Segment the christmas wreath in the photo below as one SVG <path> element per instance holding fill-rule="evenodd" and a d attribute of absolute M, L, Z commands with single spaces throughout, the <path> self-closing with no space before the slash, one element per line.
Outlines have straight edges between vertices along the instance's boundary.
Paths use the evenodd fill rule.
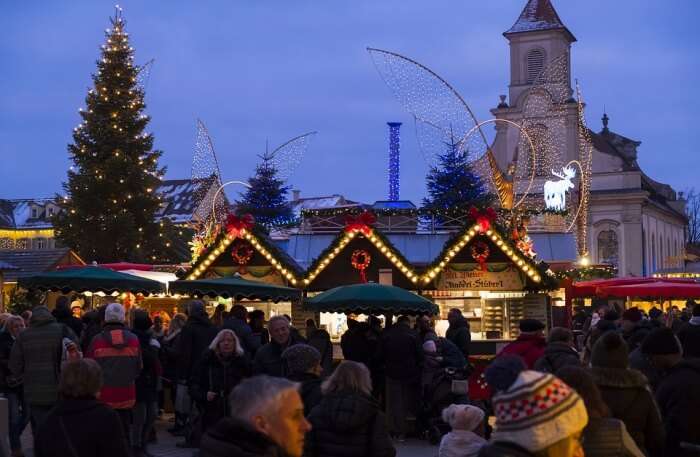
<path fill-rule="evenodd" d="M 234 246 L 231 253 L 232 257 L 240 267 L 240 272 L 245 274 L 244 266 L 248 264 L 252 257 L 254 253 L 253 248 L 247 243 L 239 243 Z"/>
<path fill-rule="evenodd" d="M 490 255 L 490 250 L 488 246 L 485 242 L 481 241 L 477 241 L 471 246 L 470 250 L 472 258 L 478 262 L 482 271 L 487 271 L 486 261 Z"/>
<path fill-rule="evenodd" d="M 351 263 L 354 268 L 359 271 L 362 282 L 367 282 L 365 271 L 369 266 L 371 262 L 371 255 L 365 250 L 359 249 L 352 252 Z"/>

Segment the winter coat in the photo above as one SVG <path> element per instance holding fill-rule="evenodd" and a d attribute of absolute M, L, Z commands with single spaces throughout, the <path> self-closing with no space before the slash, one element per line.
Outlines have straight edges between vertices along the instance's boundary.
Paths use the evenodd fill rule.
<path fill-rule="evenodd" d="M 281 356 L 283 351 L 292 345 L 302 343 L 304 339 L 290 332 L 290 337 L 287 345 L 282 346 L 275 342 L 274 340 L 263 346 L 256 352 L 253 364 L 253 374 L 264 374 L 279 377 L 286 377 L 287 373 L 287 367 Z"/>
<path fill-rule="evenodd" d="M 229 329 L 233 330 L 239 340 L 244 351 L 252 358 L 257 350 L 261 347 L 259 339 L 254 337 L 252 330 L 246 321 L 235 317 L 232 317 L 225 320 L 223 327 L 225 329 Z"/>
<path fill-rule="evenodd" d="M 23 380 L 24 392 L 26 402 L 31 405 L 52 406 L 58 399 L 57 389 L 59 377 L 61 360 L 63 352 L 63 338 L 69 338 L 74 341 L 78 341 L 72 330 L 61 324 L 56 323 L 55 319 L 45 307 L 36 307 L 30 321 L 30 327 L 20 334 L 11 349 L 9 367 L 13 377 Z"/>
<path fill-rule="evenodd" d="M 689 456 L 695 456 L 699 454 L 689 451 L 682 451 L 679 447 L 680 442 L 685 442 L 700 445 L 700 359 L 685 359 L 668 371 L 665 377 L 661 382 L 656 393 L 656 397 L 664 420 L 664 425 L 666 432 L 666 456 L 682 457 Z"/>
<path fill-rule="evenodd" d="M 439 353 L 442 357 L 441 367 L 447 367 L 461 369 L 467 365 L 467 360 L 456 344 L 446 338 L 437 338 L 436 345 Z"/>
<path fill-rule="evenodd" d="M 589 422 L 583 432 L 583 448 L 586 456 L 601 457 L 645 457 L 643 452 L 639 449 L 632 438 L 627 431 L 624 423 L 620 420 L 612 418 L 589 418 Z"/>
<path fill-rule="evenodd" d="M 255 430 L 249 425 L 241 421 L 227 417 L 218 422 L 204 434 L 201 440 L 199 457 L 288 457 L 284 450 L 265 435 Z"/>
<path fill-rule="evenodd" d="M 299 391 L 301 397 L 304 405 L 304 415 L 308 416 L 312 409 L 321 402 L 322 397 L 321 386 L 323 379 L 319 376 L 309 373 L 301 373 L 303 374 L 289 375 L 290 380 L 301 384 Z"/>
<path fill-rule="evenodd" d="M 700 358 L 700 321 L 695 325 L 691 319 L 691 321 L 683 325 L 677 334 L 677 336 L 681 343 L 683 348 L 683 356 L 686 358 Z"/>
<path fill-rule="evenodd" d="M 651 331 L 653 329 L 652 326 L 645 321 L 641 321 L 634 325 L 631 332 L 627 333 L 622 333 L 623 338 L 628 346 L 628 350 L 630 353 L 641 346 L 641 344 L 646 337 Z"/>
<path fill-rule="evenodd" d="M 653 365 L 646 354 L 641 351 L 640 347 L 629 353 L 629 364 L 631 368 L 641 372 L 647 379 L 653 392 L 657 390 L 659 384 L 662 378 L 662 372 Z"/>
<path fill-rule="evenodd" d="M 54 309 L 52 313 L 58 323 L 63 324 L 69 327 L 75 334 L 79 341 L 83 331 L 84 327 L 83 322 L 79 319 L 73 316 L 70 308 L 68 304 L 57 304 L 56 308 Z"/>
<path fill-rule="evenodd" d="M 173 335 L 166 335 L 162 340 L 160 355 L 161 357 L 161 362 L 163 369 L 163 377 L 172 382 L 177 380 L 177 369 L 178 355 L 177 351 L 182 330 L 178 329 L 171 334 Z"/>
<path fill-rule="evenodd" d="M 134 330 L 134 334 L 138 337 L 139 341 L 142 358 L 142 368 L 138 376 L 135 381 L 136 397 L 136 402 L 150 402 L 157 401 L 158 380 L 162 373 L 162 367 L 160 361 L 160 344 L 147 332 L 138 331 Z"/>
<path fill-rule="evenodd" d="M 333 369 L 333 347 L 329 333 L 323 329 L 315 329 L 307 334 L 307 340 L 309 345 L 312 346 L 318 350 L 321 356 L 321 366 L 323 370 L 323 374 L 327 376 L 331 374 Z"/>
<path fill-rule="evenodd" d="M 181 330 L 178 345 L 175 350 L 177 354 L 177 361 L 176 372 L 178 380 L 187 380 L 193 375 L 192 371 L 218 332 L 204 311 L 202 313 L 190 315 L 185 325 Z"/>
<path fill-rule="evenodd" d="M 547 344 L 543 336 L 539 335 L 520 334 L 517 339 L 504 347 L 498 355 L 516 355 L 521 357 L 525 363 L 528 369 L 533 369 L 535 362 L 544 355 Z"/>
<path fill-rule="evenodd" d="M 460 349 L 464 356 L 464 357 L 468 359 L 470 352 L 471 335 L 469 323 L 465 318 L 461 317 L 459 321 L 454 324 L 450 324 L 446 333 L 446 338 L 456 345 Z"/>
<path fill-rule="evenodd" d="M 662 455 L 664 440 L 664 431 L 659 410 L 649 387 L 648 382 L 642 373 L 635 370 L 597 367 L 592 367 L 591 372 L 595 382 L 599 388 L 604 401 L 611 411 L 612 416 L 623 421 L 629 433 L 639 448 L 648 455 L 652 457 Z"/>
<path fill-rule="evenodd" d="M 349 329 L 342 335 L 340 343 L 344 359 L 353 361 L 365 364 L 369 368 L 374 362 L 373 358 L 377 349 L 377 341 L 369 338 L 370 326 L 366 323 L 362 322 L 355 325 L 355 327 Z"/>
<path fill-rule="evenodd" d="M 453 430 L 442 437 L 438 455 L 440 457 L 477 457 L 481 448 L 487 444 L 487 441 L 482 437 L 471 431 L 463 430 Z"/>
<path fill-rule="evenodd" d="M 5 393 L 17 393 L 21 392 L 21 384 L 13 378 L 9 368 L 10 355 L 15 339 L 8 331 L 2 331 L 0 334 L 0 392 Z"/>
<path fill-rule="evenodd" d="M 536 361 L 533 368 L 538 371 L 555 374 L 561 367 L 569 365 L 581 366 L 580 356 L 578 352 L 568 344 L 564 342 L 553 342 L 546 345 L 544 355 Z"/>
<path fill-rule="evenodd" d="M 198 363 L 194 370 L 189 386 L 189 391 L 192 398 L 203 412 L 203 430 L 207 429 L 229 413 L 228 397 L 232 389 L 244 379 L 250 375 L 250 362 L 246 355 L 229 357 L 223 360 L 215 351 L 207 350 Z M 217 394 L 216 398 L 211 401 L 207 401 L 207 392 L 213 392 Z"/>
<path fill-rule="evenodd" d="M 55 407 L 50 411 L 45 421 L 40 427 L 35 440 L 34 455 L 40 457 L 127 457 L 131 455 L 120 419 L 116 412 L 101 402 L 93 398 L 65 399 L 59 400 Z M 75 451 L 71 451 L 71 445 Z"/>
<path fill-rule="evenodd" d="M 380 344 L 379 353 L 379 358 L 384 361 L 386 376 L 394 380 L 418 381 L 421 373 L 423 357 L 422 345 L 418 337 L 407 325 L 398 323 L 384 331 Z"/>
<path fill-rule="evenodd" d="M 536 456 L 527 450 L 513 443 L 507 442 L 492 442 L 481 448 L 478 457 L 534 457 Z"/>
<path fill-rule="evenodd" d="M 94 337 L 85 356 L 93 359 L 102 367 L 103 383 L 99 399 L 114 409 L 129 409 L 133 407 L 136 401 L 136 380 L 142 370 L 142 358 L 139 340 L 136 335 L 119 323 L 110 323 L 105 325 L 102 332 Z"/>
<path fill-rule="evenodd" d="M 339 392 L 325 395 L 320 404 L 313 408 L 308 418 L 312 426 L 312 430 L 307 434 L 305 456 L 310 457 L 354 457 L 358 456 L 377 457 L 394 457 L 396 453 L 386 428 L 385 417 L 375 400 L 370 396 L 357 392 Z"/>

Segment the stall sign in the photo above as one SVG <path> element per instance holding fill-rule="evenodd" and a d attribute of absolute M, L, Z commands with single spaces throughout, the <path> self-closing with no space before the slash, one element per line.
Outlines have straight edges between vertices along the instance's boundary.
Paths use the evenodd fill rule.
<path fill-rule="evenodd" d="M 445 268 L 439 278 L 438 285 L 438 290 L 478 290 L 501 291 L 523 290 L 524 286 L 520 273 L 517 268 L 511 264 L 503 263 L 501 264 L 488 264 L 487 271 L 482 271 L 477 264 L 452 264 Z"/>

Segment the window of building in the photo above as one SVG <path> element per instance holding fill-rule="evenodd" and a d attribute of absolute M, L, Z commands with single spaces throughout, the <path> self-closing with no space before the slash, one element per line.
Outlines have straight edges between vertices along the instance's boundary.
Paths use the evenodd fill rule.
<path fill-rule="evenodd" d="M 33 248 L 36 249 L 46 249 L 47 247 L 47 240 L 44 238 L 37 238 L 33 240 Z"/>
<path fill-rule="evenodd" d="M 32 207 L 31 210 L 31 216 L 34 220 L 35 219 L 39 217 L 39 209 L 36 207 Z"/>
<path fill-rule="evenodd" d="M 54 216 L 55 215 L 55 211 L 54 207 L 50 206 L 47 209 L 47 217 L 50 218 Z"/>
<path fill-rule="evenodd" d="M 619 245 L 617 235 L 614 230 L 603 230 L 598 235 L 597 241 L 598 243 L 598 262 L 600 263 L 612 265 L 618 268 L 619 260 Z"/>
<path fill-rule="evenodd" d="M 19 250 L 24 250 L 29 249 L 29 239 L 27 238 L 21 238 L 17 240 L 16 239 L 15 248 Z"/>
<path fill-rule="evenodd" d="M 545 54 L 543 50 L 537 48 L 529 51 L 526 58 L 527 71 L 526 75 L 527 77 L 527 83 L 532 84 L 542 71 L 544 67 L 545 63 Z"/>
<path fill-rule="evenodd" d="M 14 241 L 12 238 L 6 237 L 2 237 L 4 238 L 0 238 L 0 250 L 9 250 L 14 249 L 15 245 Z"/>

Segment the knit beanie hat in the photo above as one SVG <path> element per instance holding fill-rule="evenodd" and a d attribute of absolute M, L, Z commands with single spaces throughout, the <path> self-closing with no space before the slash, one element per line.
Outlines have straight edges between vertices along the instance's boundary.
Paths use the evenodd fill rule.
<path fill-rule="evenodd" d="M 493 402 L 496 419 L 496 428 L 492 435 L 492 441 L 503 441 L 513 443 L 533 453 L 541 451 L 555 443 L 580 431 L 587 425 L 588 417 L 584 402 L 574 390 L 554 375 L 527 370 L 518 374 L 514 382 L 507 390 L 500 392 L 493 397 Z"/>
<path fill-rule="evenodd" d="M 321 360 L 321 356 L 318 350 L 312 346 L 305 344 L 296 344 L 286 349 L 282 354 L 282 359 L 285 360 L 288 368 L 289 374 L 302 374 L 307 372 L 319 364 Z"/>
<path fill-rule="evenodd" d="M 453 430 L 461 430 L 472 431 L 483 421 L 485 414 L 481 408 L 472 405 L 452 404 L 442 411 L 442 415 L 443 421 L 450 425 Z"/>
<path fill-rule="evenodd" d="M 677 338 L 671 329 L 666 327 L 653 329 L 641 344 L 641 349 L 644 354 L 651 355 L 664 355 L 677 354 L 681 353 L 681 347 Z"/>
<path fill-rule="evenodd" d="M 628 368 L 629 364 L 629 357 L 628 346 L 622 337 L 617 333 L 612 331 L 608 331 L 601 336 L 594 344 L 591 356 L 591 366 L 605 368 Z"/>
<path fill-rule="evenodd" d="M 105 323 L 125 323 L 125 312 L 124 308 L 121 304 L 117 303 L 112 303 L 106 306 L 105 313 Z"/>

